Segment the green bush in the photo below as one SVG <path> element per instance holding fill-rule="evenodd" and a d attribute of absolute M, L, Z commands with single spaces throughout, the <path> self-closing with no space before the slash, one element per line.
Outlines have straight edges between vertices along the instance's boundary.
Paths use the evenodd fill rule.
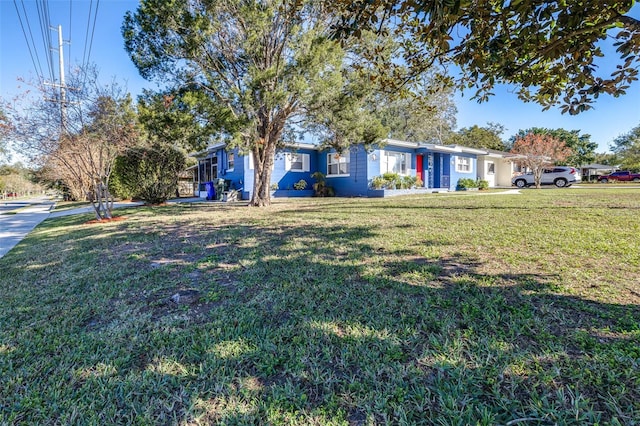
<path fill-rule="evenodd" d="M 384 173 L 383 175 L 374 177 L 371 181 L 371 187 L 374 189 L 409 189 L 423 184 L 422 180 L 414 176 L 401 176 L 396 173 Z"/>
<path fill-rule="evenodd" d="M 371 183 L 371 187 L 374 189 L 381 189 L 385 187 L 387 183 L 387 181 L 381 176 L 377 176 L 372 179 Z"/>
<path fill-rule="evenodd" d="M 306 189 L 307 186 L 307 182 L 303 179 L 301 179 L 293 185 L 295 190 L 302 190 Z"/>
<path fill-rule="evenodd" d="M 385 186 L 388 189 L 395 189 L 401 187 L 402 182 L 402 178 L 396 173 L 384 173 L 382 176 L 386 183 Z"/>
<path fill-rule="evenodd" d="M 312 185 L 314 192 L 314 196 L 319 197 L 331 197 L 335 196 L 335 192 L 333 188 L 326 185 L 326 176 L 320 172 L 316 172 L 311 175 L 312 178 L 316 179 L 316 183 Z"/>
<path fill-rule="evenodd" d="M 460 178 L 457 183 L 457 189 L 460 190 L 470 189 L 474 188 L 478 188 L 478 184 L 476 180 L 469 178 Z"/>
<path fill-rule="evenodd" d="M 417 178 L 414 176 L 403 176 L 402 179 L 401 184 L 401 188 L 404 189 L 409 189 L 415 186 L 416 186 Z"/>
<path fill-rule="evenodd" d="M 122 156 L 117 159 L 114 168 L 112 178 L 112 186 L 117 190 L 119 195 L 124 194 L 132 198 L 136 198 L 151 204 L 158 204 L 162 203 L 175 194 L 178 182 L 178 175 L 186 167 L 186 159 L 183 153 L 169 146 L 154 145 L 150 147 L 139 147 L 130 149 Z"/>
<path fill-rule="evenodd" d="M 484 180 L 480 179 L 477 181 L 477 185 L 480 191 L 481 190 L 486 190 L 489 188 L 489 184 L 487 180 Z"/>

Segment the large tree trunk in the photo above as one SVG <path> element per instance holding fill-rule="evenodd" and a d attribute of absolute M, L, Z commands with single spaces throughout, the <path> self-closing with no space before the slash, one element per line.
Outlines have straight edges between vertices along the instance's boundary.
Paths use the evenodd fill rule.
<path fill-rule="evenodd" d="M 267 206 L 271 205 L 270 192 L 271 177 L 275 154 L 276 142 L 269 139 L 256 145 L 253 150 L 254 162 L 254 184 L 252 197 L 250 202 L 250 206 L 261 207 Z"/>
<path fill-rule="evenodd" d="M 253 144 L 254 168 L 254 185 L 250 205 L 257 207 L 269 206 L 271 204 L 270 191 L 271 177 L 274 161 L 277 146 L 285 126 L 286 119 L 290 113 L 293 107 L 288 107 L 272 116 L 269 111 L 263 110 L 259 112 L 259 124 L 257 128 L 259 136 L 257 142 Z"/>

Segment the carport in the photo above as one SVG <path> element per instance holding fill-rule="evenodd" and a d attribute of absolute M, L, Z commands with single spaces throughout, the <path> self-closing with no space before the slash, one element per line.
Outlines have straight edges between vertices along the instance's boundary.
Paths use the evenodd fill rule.
<path fill-rule="evenodd" d="M 587 164 L 589 165 L 584 165 L 580 167 L 583 178 L 583 181 L 585 176 L 587 181 L 597 180 L 597 177 L 600 175 L 608 174 L 618 169 L 618 167 L 609 165 L 597 164 Z"/>

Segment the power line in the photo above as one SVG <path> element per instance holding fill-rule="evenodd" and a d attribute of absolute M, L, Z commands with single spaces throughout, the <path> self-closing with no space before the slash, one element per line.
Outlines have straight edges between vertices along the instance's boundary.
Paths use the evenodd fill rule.
<path fill-rule="evenodd" d="M 52 82 L 55 80 L 55 77 L 53 69 L 53 61 L 51 49 L 51 39 L 49 33 L 49 23 L 47 19 L 45 10 L 46 6 L 45 0 L 40 0 L 42 1 L 36 2 L 36 6 L 41 32 L 41 34 L 46 51 L 47 65 L 48 65 L 49 75 Z"/>
<path fill-rule="evenodd" d="M 24 11 L 25 20 L 29 32 L 29 36 L 27 36 L 21 15 L 16 0 L 14 0 L 14 4 L 18 18 L 29 52 L 35 71 L 38 77 L 39 83 L 42 83 L 42 73 L 43 75 L 41 64 L 35 48 L 35 43 L 33 39 L 33 34 L 29 24 L 28 17 L 26 10 L 24 6 L 24 2 L 22 2 L 23 11 Z M 31 47 L 33 43 L 33 51 Z M 31 38 L 31 44 L 29 41 Z"/>
<path fill-rule="evenodd" d="M 93 0 L 90 1 L 87 23 L 85 39 L 85 43 L 83 56 L 82 67 L 85 72 L 85 77 L 83 80 L 83 85 L 86 80 L 86 69 L 88 66 L 90 60 L 91 50 L 95 32 L 95 28 L 97 19 L 97 15 L 99 6 L 99 0 L 96 1 L 96 5 L 93 18 L 93 25 L 91 25 L 91 16 L 93 8 Z M 91 27 L 91 35 L 89 38 L 89 31 Z M 88 46 L 88 52 L 87 49 L 87 44 Z"/>
<path fill-rule="evenodd" d="M 50 0 L 37 0 L 33 2 L 31 7 L 27 8 L 24 0 L 13 0 L 17 15 L 34 69 L 40 84 L 44 83 L 47 79 L 54 83 L 56 82 L 58 73 L 53 56 L 53 50 L 60 49 L 55 47 L 50 34 L 52 29 Z M 84 37 L 84 47 L 80 65 L 83 70 L 87 68 L 91 60 L 92 49 L 97 23 L 97 17 L 101 0 L 90 0 Z M 68 12 L 69 26 L 68 33 L 70 38 L 64 42 L 68 44 L 67 74 L 72 75 L 71 64 L 72 59 L 71 50 L 72 29 L 77 28 L 81 30 L 82 24 L 72 28 L 74 13 L 82 9 L 77 9 L 77 2 L 74 9 L 73 0 L 69 0 L 69 8 Z M 35 40 L 38 36 L 34 31 L 39 25 L 41 41 L 37 44 Z M 44 47 L 44 58 L 40 58 L 39 45 Z M 38 25 L 33 25 L 34 18 L 38 21 Z M 53 10 L 63 11 L 59 6 Z M 42 62 L 46 62 L 46 66 L 42 66 Z M 38 16 L 33 16 L 35 11 Z"/>
<path fill-rule="evenodd" d="M 69 37 L 68 46 L 69 44 L 68 53 L 69 51 L 68 60 L 68 74 L 71 75 L 71 58 L 72 60 L 71 51 L 72 27 L 72 8 L 73 4 L 72 0 L 70 0 L 69 3 Z"/>

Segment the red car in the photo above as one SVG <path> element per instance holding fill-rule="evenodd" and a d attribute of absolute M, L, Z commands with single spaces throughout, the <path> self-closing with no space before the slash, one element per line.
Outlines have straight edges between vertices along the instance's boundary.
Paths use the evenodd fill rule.
<path fill-rule="evenodd" d="M 632 173 L 629 171 L 618 171 L 608 175 L 598 176 L 598 182 L 605 183 L 612 181 L 627 181 L 640 182 L 640 173 Z"/>

